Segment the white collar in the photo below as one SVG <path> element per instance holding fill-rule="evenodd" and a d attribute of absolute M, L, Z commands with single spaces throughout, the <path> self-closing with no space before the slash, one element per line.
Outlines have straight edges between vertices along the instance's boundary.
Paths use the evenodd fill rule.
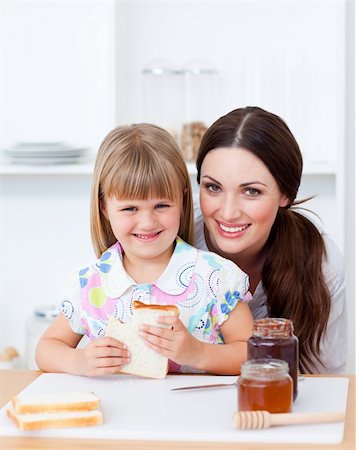
<path fill-rule="evenodd" d="M 177 237 L 174 251 L 168 265 L 157 281 L 152 284 L 156 286 L 162 291 L 170 295 L 180 295 L 185 292 L 189 285 L 194 271 L 188 270 L 183 281 L 177 277 L 178 271 L 186 264 L 191 268 L 196 262 L 198 254 L 198 250 Z M 125 270 L 122 257 L 123 249 L 118 241 L 102 254 L 98 264 L 99 271 L 103 286 L 110 297 L 115 298 L 122 296 L 126 290 L 132 286 L 137 286 L 137 284 Z M 181 253 L 184 252 L 184 257 Z"/>

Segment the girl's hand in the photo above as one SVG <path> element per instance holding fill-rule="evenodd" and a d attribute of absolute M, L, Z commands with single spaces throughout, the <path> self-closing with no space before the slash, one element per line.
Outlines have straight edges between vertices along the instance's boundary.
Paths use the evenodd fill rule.
<path fill-rule="evenodd" d="M 171 316 L 163 316 L 158 318 L 158 323 L 169 325 L 169 328 L 165 328 L 148 325 L 141 325 L 140 330 L 140 335 L 146 342 L 150 348 L 166 356 L 171 360 L 180 365 L 189 365 L 195 367 L 199 367 L 199 359 L 201 356 L 201 349 L 202 343 L 192 336 L 182 322 L 177 317 Z"/>
<path fill-rule="evenodd" d="M 91 341 L 84 349 L 78 349 L 78 355 L 77 362 L 78 374 L 88 376 L 98 376 L 108 374 L 112 374 L 123 368 L 130 360 L 130 355 L 125 344 L 111 337 L 102 337 Z"/>

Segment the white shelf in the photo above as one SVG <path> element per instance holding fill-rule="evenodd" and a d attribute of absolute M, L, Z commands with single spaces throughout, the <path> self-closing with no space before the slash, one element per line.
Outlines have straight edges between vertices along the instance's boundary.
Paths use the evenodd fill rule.
<path fill-rule="evenodd" d="M 43 165 L 28 165 L 12 164 L 0 163 L 0 175 L 92 175 L 93 172 L 94 162 L 85 162 L 87 163 L 69 164 Z M 304 168 L 303 175 L 336 175 L 336 169 L 329 164 L 306 164 Z M 196 167 L 194 162 L 187 162 L 187 166 L 189 174 L 194 175 L 197 173 Z"/>
<path fill-rule="evenodd" d="M 88 163 L 68 164 L 42 165 L 32 165 L 12 164 L 0 163 L 0 175 L 77 175 L 92 175 L 94 166 L 94 162 L 86 162 Z M 188 170 L 190 174 L 196 174 L 195 163 L 188 162 L 187 164 Z"/>
<path fill-rule="evenodd" d="M 0 164 L 0 175 L 92 175 L 94 164 L 92 163 L 82 163 L 78 164 L 67 164 L 45 165 L 32 165 L 10 164 Z"/>

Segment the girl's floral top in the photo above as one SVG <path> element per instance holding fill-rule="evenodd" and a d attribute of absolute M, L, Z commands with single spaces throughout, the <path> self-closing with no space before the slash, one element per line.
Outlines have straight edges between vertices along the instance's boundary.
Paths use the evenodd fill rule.
<path fill-rule="evenodd" d="M 72 330 L 76 333 L 87 336 L 91 339 L 104 336 L 109 316 L 113 315 L 124 323 L 130 321 L 132 314 L 132 301 L 137 300 L 147 304 L 175 304 L 179 309 L 180 313 L 179 317 L 191 334 L 201 341 L 216 344 L 223 343 L 220 327 L 239 301 L 249 301 L 252 297 L 248 290 L 249 286 L 248 276 L 232 262 L 214 253 L 196 249 L 177 237 L 174 252 L 166 269 L 157 281 L 149 284 L 137 284 L 125 271 L 122 258 L 123 254 L 119 241 L 105 251 L 96 262 L 82 269 L 75 275 L 72 286 L 61 303 L 61 310 L 69 321 Z M 175 367 L 173 362 L 170 366 L 170 371 L 192 371 L 191 368 Z"/>

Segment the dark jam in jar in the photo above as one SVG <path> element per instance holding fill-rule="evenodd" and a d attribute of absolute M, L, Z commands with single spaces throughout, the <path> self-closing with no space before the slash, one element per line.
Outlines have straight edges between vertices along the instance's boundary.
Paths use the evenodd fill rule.
<path fill-rule="evenodd" d="M 293 333 L 293 324 L 291 320 L 280 318 L 267 318 L 254 321 L 253 330 L 253 334 L 248 341 L 248 360 L 264 358 L 285 360 L 288 364 L 289 368 L 289 373 L 293 380 L 293 399 L 296 399 L 298 391 L 298 377 L 299 355 L 299 344 L 298 339 Z"/>
<path fill-rule="evenodd" d="M 249 360 L 244 363 L 241 368 L 241 374 L 238 380 L 238 411 L 254 411 L 263 410 L 272 413 L 287 413 L 292 411 L 293 397 L 293 382 L 288 372 L 288 364 L 281 360 L 258 359 L 256 360 Z"/>

